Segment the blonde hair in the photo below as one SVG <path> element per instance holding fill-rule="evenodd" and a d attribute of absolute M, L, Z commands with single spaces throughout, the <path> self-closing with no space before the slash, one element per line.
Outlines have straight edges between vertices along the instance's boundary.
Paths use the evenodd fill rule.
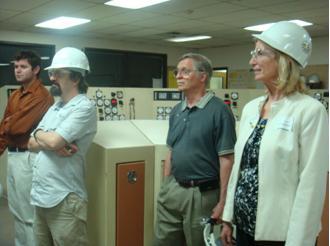
<path fill-rule="evenodd" d="M 278 79 L 274 82 L 277 84 L 277 88 L 282 91 L 285 96 L 289 95 L 295 92 L 306 93 L 307 93 L 307 90 L 305 84 L 305 79 L 301 74 L 301 66 L 293 59 L 287 55 L 283 53 L 276 50 L 274 50 L 277 59 L 278 65 Z"/>

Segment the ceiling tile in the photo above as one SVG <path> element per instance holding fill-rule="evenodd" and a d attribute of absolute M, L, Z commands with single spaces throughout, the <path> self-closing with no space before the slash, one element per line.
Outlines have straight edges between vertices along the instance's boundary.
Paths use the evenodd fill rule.
<path fill-rule="evenodd" d="M 290 19 L 302 19 L 313 22 L 313 26 L 305 28 L 311 33 L 312 37 L 329 37 L 329 2 L 325 0 L 208 0 L 173 0 L 160 4 L 137 10 L 133 10 L 104 5 L 105 0 L 1 0 L 0 9 L 0 30 L 34 32 L 54 35 L 65 38 L 73 36 L 90 37 L 108 40 L 134 41 L 144 43 L 177 47 L 184 47 L 190 49 L 224 46 L 247 43 L 251 43 L 251 33 L 241 28 L 245 26 Z M 90 23 L 63 30 L 53 30 L 34 27 L 34 24 L 61 15 L 66 15 L 91 19 Z M 163 40 L 173 32 L 177 32 L 189 35 L 198 34 L 212 35 L 212 39 L 200 41 L 181 43 L 170 43 Z"/>
<path fill-rule="evenodd" d="M 29 10 L 50 2 L 51 2 L 51 0 L 47 1 L 41 0 L 23 0 L 25 1 L 17 0 L 1 0 L 1 3 L 0 8 L 4 10 L 12 10 L 21 12 Z"/>

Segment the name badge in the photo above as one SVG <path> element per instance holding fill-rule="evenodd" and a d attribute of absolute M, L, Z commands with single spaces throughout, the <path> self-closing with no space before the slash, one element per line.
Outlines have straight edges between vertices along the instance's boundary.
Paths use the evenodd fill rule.
<path fill-rule="evenodd" d="M 281 129 L 287 131 L 292 131 L 293 127 L 293 124 L 294 122 L 292 118 L 281 118 L 278 120 L 277 127 L 279 129 Z"/>

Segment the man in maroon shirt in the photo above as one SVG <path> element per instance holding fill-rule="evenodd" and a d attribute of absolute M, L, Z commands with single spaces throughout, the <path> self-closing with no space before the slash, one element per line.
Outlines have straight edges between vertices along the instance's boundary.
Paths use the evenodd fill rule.
<path fill-rule="evenodd" d="M 4 116 L 0 124 L 0 155 L 8 148 L 7 186 L 8 192 L 8 202 L 10 210 L 13 214 L 15 227 L 15 246 L 22 245 L 27 246 L 34 245 L 32 225 L 34 209 L 30 204 L 30 196 L 32 177 L 32 167 L 36 153 L 30 153 L 27 149 L 27 144 L 31 133 L 48 109 L 54 102 L 53 98 L 44 86 L 39 78 L 41 67 L 41 58 L 33 52 L 29 51 L 22 51 L 15 56 L 14 61 L 15 78 L 21 86 L 10 95 L 4 114 Z"/>

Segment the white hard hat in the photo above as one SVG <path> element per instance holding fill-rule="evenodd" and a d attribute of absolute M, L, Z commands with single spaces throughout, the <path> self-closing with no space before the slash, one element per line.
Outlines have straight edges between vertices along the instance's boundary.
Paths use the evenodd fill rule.
<path fill-rule="evenodd" d="M 312 49 L 312 40 L 308 32 L 302 27 L 294 23 L 286 21 L 281 21 L 276 23 L 266 30 L 260 34 L 254 34 L 253 36 L 258 39 L 262 41 L 268 45 L 286 54 L 298 62 L 303 69 L 307 65 Z"/>
<path fill-rule="evenodd" d="M 214 231 L 214 227 L 217 221 L 216 219 L 211 218 L 205 219 L 206 218 L 202 219 L 201 225 L 204 226 L 203 233 L 204 240 L 205 246 L 221 246 L 221 241 L 218 237 L 218 239 L 215 238 Z"/>
<path fill-rule="evenodd" d="M 213 230 L 213 225 L 212 225 L 208 223 L 209 224 L 206 224 L 203 231 L 204 241 L 206 246 L 216 246 Z"/>
<path fill-rule="evenodd" d="M 62 68 L 67 68 L 74 71 L 80 72 L 83 76 L 88 72 L 90 71 L 89 63 L 86 55 L 80 50 L 76 48 L 70 47 L 66 47 L 61 49 L 55 54 L 53 58 L 52 63 L 50 66 L 45 68 L 45 70 L 57 69 Z"/>

